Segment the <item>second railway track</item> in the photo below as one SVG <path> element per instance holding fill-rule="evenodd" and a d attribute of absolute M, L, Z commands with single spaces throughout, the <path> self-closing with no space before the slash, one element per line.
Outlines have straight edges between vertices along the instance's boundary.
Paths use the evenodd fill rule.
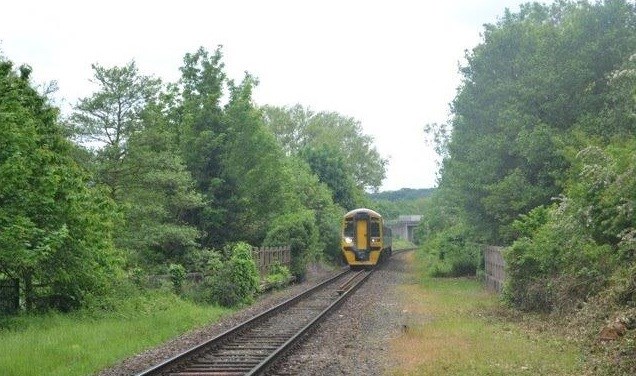
<path fill-rule="evenodd" d="M 137 376 L 164 375 L 201 376 L 224 375 L 256 375 L 264 372 L 308 331 L 331 311 L 337 307 L 370 275 L 371 271 L 345 271 L 302 293 L 200 345 L 139 374 Z"/>

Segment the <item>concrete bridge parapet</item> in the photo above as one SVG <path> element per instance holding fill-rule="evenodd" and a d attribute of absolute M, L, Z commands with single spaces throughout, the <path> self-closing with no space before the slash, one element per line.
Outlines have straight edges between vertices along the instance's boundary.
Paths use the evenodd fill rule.
<path fill-rule="evenodd" d="M 386 224 L 392 231 L 393 235 L 409 241 L 413 242 L 414 238 L 414 231 L 421 221 L 422 215 L 400 215 L 397 220 L 387 220 Z"/>

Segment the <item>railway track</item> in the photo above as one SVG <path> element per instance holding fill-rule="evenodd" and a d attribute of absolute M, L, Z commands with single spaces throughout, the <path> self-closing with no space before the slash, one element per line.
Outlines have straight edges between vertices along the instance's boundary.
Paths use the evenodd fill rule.
<path fill-rule="evenodd" d="M 199 376 L 226 375 L 256 375 L 264 372 L 281 356 L 299 340 L 315 325 L 330 312 L 336 308 L 370 275 L 372 271 L 351 271 L 347 270 L 326 281 L 227 331 L 214 338 L 141 373 L 137 376 L 164 375 Z"/>

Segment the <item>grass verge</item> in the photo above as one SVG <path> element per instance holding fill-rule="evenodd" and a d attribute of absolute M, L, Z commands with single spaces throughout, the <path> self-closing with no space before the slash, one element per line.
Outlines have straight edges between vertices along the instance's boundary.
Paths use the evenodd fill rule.
<path fill-rule="evenodd" d="M 126 311 L 100 316 L 81 314 L 66 315 L 60 314 L 50 314 L 42 316 L 22 316 L 3 323 L 7 328 L 0 330 L 0 373 L 7 376 L 54 375 L 62 375 L 66 376 L 95 374 L 100 370 L 113 365 L 125 358 L 157 345 L 175 336 L 218 319 L 230 310 L 209 306 L 203 307 L 179 299 L 173 296 L 148 296 L 134 298 L 134 302 L 128 302 Z"/>
<path fill-rule="evenodd" d="M 393 371 L 393 375 L 578 375 L 582 373 L 581 351 L 575 343 L 548 331 L 536 331 L 506 320 L 497 314 L 502 308 L 497 296 L 486 292 L 479 281 L 468 279 L 440 279 L 423 277 L 426 266 L 420 261 L 410 261 L 414 267 L 412 271 L 414 283 L 400 286 L 397 292 L 404 302 L 402 311 L 404 327 L 402 335 L 392 341 L 392 355 L 400 366 Z"/>

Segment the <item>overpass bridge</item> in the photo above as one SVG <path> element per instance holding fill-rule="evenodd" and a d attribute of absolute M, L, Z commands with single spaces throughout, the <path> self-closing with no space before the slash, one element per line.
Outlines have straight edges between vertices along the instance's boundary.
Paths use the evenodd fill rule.
<path fill-rule="evenodd" d="M 399 237 L 408 241 L 413 242 L 414 238 L 414 233 L 415 229 L 419 224 L 421 220 L 422 216 L 420 215 L 400 215 L 398 219 L 385 221 L 386 226 L 390 228 L 394 237 Z"/>

